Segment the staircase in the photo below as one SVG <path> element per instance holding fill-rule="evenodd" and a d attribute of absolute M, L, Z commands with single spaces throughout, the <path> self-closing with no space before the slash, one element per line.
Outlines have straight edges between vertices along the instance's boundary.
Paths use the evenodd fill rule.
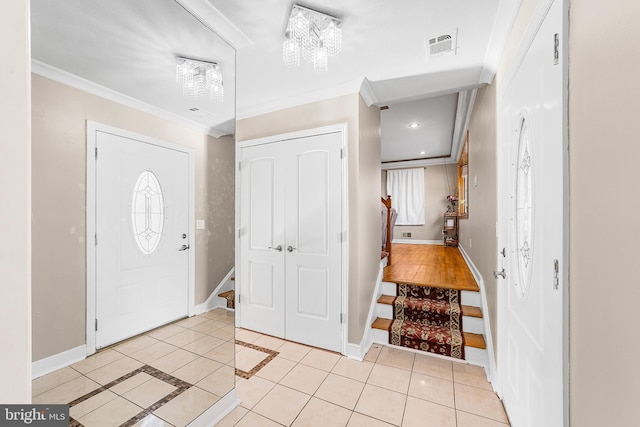
<path fill-rule="evenodd" d="M 429 352 L 465 360 L 474 365 L 487 366 L 488 360 L 484 336 L 484 321 L 481 306 L 480 290 L 471 275 L 466 265 L 462 266 L 455 258 L 459 255 L 457 248 L 438 249 L 420 248 L 420 250 L 441 251 L 434 254 L 428 252 L 430 270 L 421 276 L 412 272 L 411 280 L 407 280 L 409 271 L 417 271 L 415 265 L 394 266 L 386 267 L 383 281 L 381 284 L 375 309 L 376 318 L 372 325 L 373 342 L 387 345 L 392 344 L 412 348 L 420 348 Z M 416 287 L 419 291 L 426 290 L 425 298 L 418 298 L 406 295 L 407 286 L 397 286 L 407 282 Z M 447 264 L 448 271 L 452 271 L 452 264 L 458 264 L 453 268 L 459 270 L 452 277 L 446 277 L 438 271 L 438 263 Z M 409 315 L 403 314 L 402 308 L 394 308 L 394 301 L 400 296 L 399 305 L 420 305 L 420 310 L 409 310 Z M 458 291 L 452 303 L 441 296 L 450 290 Z M 444 351 L 442 344 L 443 340 L 456 342 L 456 351 L 452 345 L 450 351 Z M 413 333 L 398 339 L 398 332 L 401 325 Z M 415 314 L 422 316 L 419 323 L 411 323 L 417 320 L 411 317 Z M 421 268 L 425 268 L 425 262 L 422 258 L 419 262 Z M 452 327 L 447 323 L 450 317 L 456 327 Z M 402 255 L 398 253 L 395 260 L 400 261 Z M 404 295 L 397 295 L 400 288 Z M 432 299 L 431 294 L 440 295 Z M 461 330 L 457 328 L 457 324 L 461 324 Z M 413 253 L 413 260 L 417 259 Z M 415 344 L 422 340 L 422 344 Z M 454 331 L 453 337 L 450 330 Z"/>

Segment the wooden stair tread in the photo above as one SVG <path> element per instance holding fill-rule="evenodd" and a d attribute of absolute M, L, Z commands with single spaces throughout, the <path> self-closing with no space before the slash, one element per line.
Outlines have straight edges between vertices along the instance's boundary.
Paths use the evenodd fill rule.
<path fill-rule="evenodd" d="M 483 317 L 482 312 L 478 307 L 471 306 L 465 305 L 461 305 L 462 315 L 472 317 L 481 318 Z M 381 304 L 389 305 L 393 305 L 395 297 L 387 295 L 382 295 L 378 298 L 377 302 Z"/>
<path fill-rule="evenodd" d="M 217 295 L 222 298 L 227 298 L 229 296 L 234 295 L 234 290 L 230 290 L 219 294 Z"/>
<path fill-rule="evenodd" d="M 377 302 L 381 304 L 392 305 L 394 301 L 395 297 L 393 296 L 385 295 L 381 295 L 378 300 Z"/>
<path fill-rule="evenodd" d="M 374 322 L 373 321 L 372 328 L 377 329 L 384 330 L 388 331 L 393 321 L 390 319 L 380 318 L 378 316 Z"/>
<path fill-rule="evenodd" d="M 482 349 L 486 349 L 486 343 L 484 339 L 483 335 L 474 333 L 466 332 L 462 332 L 466 346 Z"/>
<path fill-rule="evenodd" d="M 486 343 L 483 336 L 484 335 L 467 332 L 462 332 L 465 342 L 465 346 L 472 347 L 482 349 L 486 349 Z M 378 318 L 372 323 L 372 328 L 382 330 L 388 331 L 393 321 L 392 319 Z"/>
<path fill-rule="evenodd" d="M 470 306 L 466 305 L 461 305 L 461 308 L 463 316 L 467 316 L 471 317 L 482 318 L 483 316 L 482 312 L 479 307 Z"/>

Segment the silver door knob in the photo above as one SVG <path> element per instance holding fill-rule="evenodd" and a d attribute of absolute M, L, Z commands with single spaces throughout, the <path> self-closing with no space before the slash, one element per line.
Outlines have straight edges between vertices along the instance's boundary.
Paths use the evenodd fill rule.
<path fill-rule="evenodd" d="M 506 279 L 506 274 L 504 268 L 500 271 L 493 271 L 494 278 L 497 279 L 499 278 L 497 277 L 501 277 L 502 279 Z"/>
<path fill-rule="evenodd" d="M 282 250 L 282 246 L 280 245 L 279 245 L 276 247 L 269 247 L 269 249 L 275 250 L 279 252 L 283 251 Z"/>
<path fill-rule="evenodd" d="M 191 247 L 188 245 L 184 244 L 177 250 L 180 251 L 184 251 L 189 249 Z"/>
<path fill-rule="evenodd" d="M 288 252 L 293 252 L 293 250 L 297 249 L 291 246 L 288 246 L 287 249 Z"/>

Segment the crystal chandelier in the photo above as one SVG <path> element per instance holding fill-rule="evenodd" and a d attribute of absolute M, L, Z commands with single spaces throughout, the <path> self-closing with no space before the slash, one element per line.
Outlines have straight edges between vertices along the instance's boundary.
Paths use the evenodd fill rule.
<path fill-rule="evenodd" d="M 341 50 L 342 31 L 340 27 L 341 21 L 334 17 L 294 4 L 289 19 L 283 44 L 283 61 L 289 67 L 299 67 L 301 55 L 307 61 L 312 63 L 316 74 L 326 74 L 328 70 L 328 57 L 337 55 Z"/>
<path fill-rule="evenodd" d="M 221 103 L 224 99 L 224 91 L 222 75 L 219 65 L 213 62 L 208 62 L 182 57 L 176 57 L 176 81 L 182 88 L 183 94 L 190 99 L 195 100 L 199 97 L 209 95 L 209 100 Z"/>

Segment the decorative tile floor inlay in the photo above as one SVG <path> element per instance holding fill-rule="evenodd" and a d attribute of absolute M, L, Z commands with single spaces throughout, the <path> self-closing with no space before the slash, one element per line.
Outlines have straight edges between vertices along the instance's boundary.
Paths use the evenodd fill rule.
<path fill-rule="evenodd" d="M 249 379 L 259 371 L 276 357 L 278 356 L 279 352 L 249 343 L 238 340 L 235 340 L 236 345 L 238 345 L 254 350 L 265 353 L 265 358 L 263 359 L 249 370 L 245 371 L 236 367 L 235 370 L 236 375 L 240 377 L 245 379 Z"/>
<path fill-rule="evenodd" d="M 145 365 L 95 390 L 80 397 L 69 403 L 69 407 L 71 408 L 139 374 L 145 373 L 174 387 L 176 389 L 122 424 L 121 427 L 129 427 L 134 425 L 156 410 L 169 402 L 193 386 L 193 385 L 170 375 L 148 365 Z M 70 416 L 70 427 L 82 427 L 81 423 Z"/>

